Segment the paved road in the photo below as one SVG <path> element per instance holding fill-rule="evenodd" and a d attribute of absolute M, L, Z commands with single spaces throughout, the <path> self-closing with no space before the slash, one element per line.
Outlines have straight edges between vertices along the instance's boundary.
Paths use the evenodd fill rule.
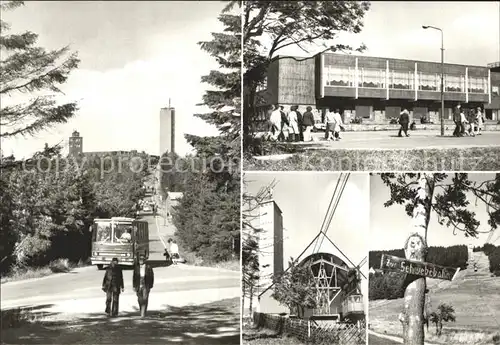
<path fill-rule="evenodd" d="M 148 309 L 151 316 L 144 320 L 138 320 L 137 298 L 132 289 L 132 269 L 124 270 L 125 291 L 120 298 L 120 317 L 116 319 L 103 318 L 105 297 L 101 289 L 104 271 L 98 271 L 95 266 L 80 268 L 69 273 L 53 275 L 38 279 L 5 283 L 1 285 L 1 310 L 17 307 L 21 307 L 31 311 L 37 310 L 38 315 L 51 315 L 50 319 L 77 319 L 75 327 L 92 330 L 96 323 L 88 318 L 101 318 L 101 322 L 124 322 L 132 329 L 131 335 L 136 343 L 147 343 L 154 338 L 160 343 L 209 344 L 217 339 L 219 343 L 234 343 L 239 337 L 239 307 L 235 305 L 223 308 L 217 307 L 217 301 L 240 297 L 240 283 L 239 272 L 183 265 L 164 266 L 163 243 L 175 231 L 171 224 L 163 226 L 163 218 L 156 219 L 151 216 L 147 216 L 150 234 L 150 259 L 154 266 L 155 280 L 154 287 L 151 291 Z M 154 328 L 159 319 L 164 320 L 164 317 L 181 324 L 175 324 L 176 332 L 171 331 L 173 326 L 163 321 L 163 328 L 154 330 L 152 337 L 134 338 L 134 327 L 139 327 L 136 322 L 146 322 L 146 328 L 150 327 Z M 58 343 L 84 342 L 89 343 L 104 343 L 106 339 L 84 337 L 82 331 L 65 338 L 59 338 Z M 45 336 L 23 339 L 12 343 L 52 343 L 46 331 L 29 329 L 29 333 L 37 335 L 37 331 Z M 113 343 L 130 343 L 118 331 Z M 10 341 L 20 335 L 10 333 L 2 331 L 2 336 L 10 336 Z M 216 303 L 212 306 L 203 306 L 208 303 Z"/>
<path fill-rule="evenodd" d="M 425 148 L 460 147 L 460 148 L 473 147 L 481 147 L 500 146 L 500 132 L 496 131 L 486 132 L 478 136 L 472 137 L 464 137 L 458 138 L 451 136 L 451 132 L 446 134 L 446 136 L 441 137 L 439 132 L 435 131 L 410 131 L 410 137 L 405 137 L 401 138 L 397 137 L 397 132 L 387 131 L 375 131 L 373 132 L 343 132 L 341 141 L 323 141 L 324 133 L 314 133 L 313 135 L 318 141 L 305 144 L 312 146 L 320 146 L 321 148 L 332 149 L 385 149 L 392 148 L 396 149 Z"/>

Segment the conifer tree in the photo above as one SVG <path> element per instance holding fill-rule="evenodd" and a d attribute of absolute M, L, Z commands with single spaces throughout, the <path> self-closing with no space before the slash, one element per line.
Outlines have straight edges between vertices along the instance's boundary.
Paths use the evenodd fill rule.
<path fill-rule="evenodd" d="M 71 72 L 78 67 L 79 61 L 76 53 L 71 53 L 68 46 L 54 50 L 47 50 L 36 45 L 38 35 L 29 31 L 19 34 L 9 33 L 10 25 L 4 21 L 0 19 L 0 49 L 1 53 L 0 68 L 0 96 L 3 104 L 0 113 L 1 138 L 32 135 L 61 123 L 65 123 L 74 116 L 77 110 L 77 104 L 73 102 L 59 104 L 54 96 L 62 93 L 60 86 L 66 82 Z M 11 10 L 23 5 L 23 1 L 11 1 L 0 4 L 0 12 Z M 26 97 L 24 102 L 14 103 L 8 99 L 15 94 L 31 95 Z"/>

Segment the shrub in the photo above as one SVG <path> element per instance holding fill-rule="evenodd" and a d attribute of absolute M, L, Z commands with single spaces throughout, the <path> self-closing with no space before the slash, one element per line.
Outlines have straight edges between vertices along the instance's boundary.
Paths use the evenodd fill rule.
<path fill-rule="evenodd" d="M 71 271 L 72 265 L 67 258 L 62 258 L 52 261 L 49 265 L 50 270 L 54 273 L 63 273 Z"/>

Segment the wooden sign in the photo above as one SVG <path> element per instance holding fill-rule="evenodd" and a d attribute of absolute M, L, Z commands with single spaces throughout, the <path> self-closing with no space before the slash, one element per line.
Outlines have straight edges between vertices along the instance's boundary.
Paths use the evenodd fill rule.
<path fill-rule="evenodd" d="M 390 255 L 382 254 L 381 263 L 381 269 L 388 271 L 399 272 L 407 274 L 422 276 L 437 279 L 450 280 L 450 281 L 454 279 L 461 268 L 453 268 L 441 266 L 430 263 L 411 260 Z"/>

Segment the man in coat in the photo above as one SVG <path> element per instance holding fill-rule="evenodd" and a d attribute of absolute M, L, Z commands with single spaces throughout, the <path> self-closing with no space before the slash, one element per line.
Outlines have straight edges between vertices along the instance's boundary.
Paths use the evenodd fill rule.
<path fill-rule="evenodd" d="M 409 114 L 407 109 L 404 109 L 400 114 L 399 122 L 400 126 L 401 126 L 399 130 L 398 137 L 402 137 L 402 132 L 404 132 L 407 137 L 409 137 L 408 130 L 409 123 L 410 119 L 409 118 Z"/>
<path fill-rule="evenodd" d="M 102 289 L 106 294 L 106 307 L 105 311 L 108 316 L 118 316 L 119 301 L 119 297 L 120 293 L 124 291 L 124 286 L 122 269 L 118 265 L 118 258 L 113 258 L 110 265 L 106 269 L 102 285 Z"/>
<path fill-rule="evenodd" d="M 143 254 L 141 254 L 137 263 L 134 268 L 133 277 L 133 287 L 137 294 L 141 317 L 145 317 L 147 310 L 149 294 L 150 290 L 153 288 L 154 282 L 154 274 L 151 265 L 145 262 L 145 258 Z"/>

